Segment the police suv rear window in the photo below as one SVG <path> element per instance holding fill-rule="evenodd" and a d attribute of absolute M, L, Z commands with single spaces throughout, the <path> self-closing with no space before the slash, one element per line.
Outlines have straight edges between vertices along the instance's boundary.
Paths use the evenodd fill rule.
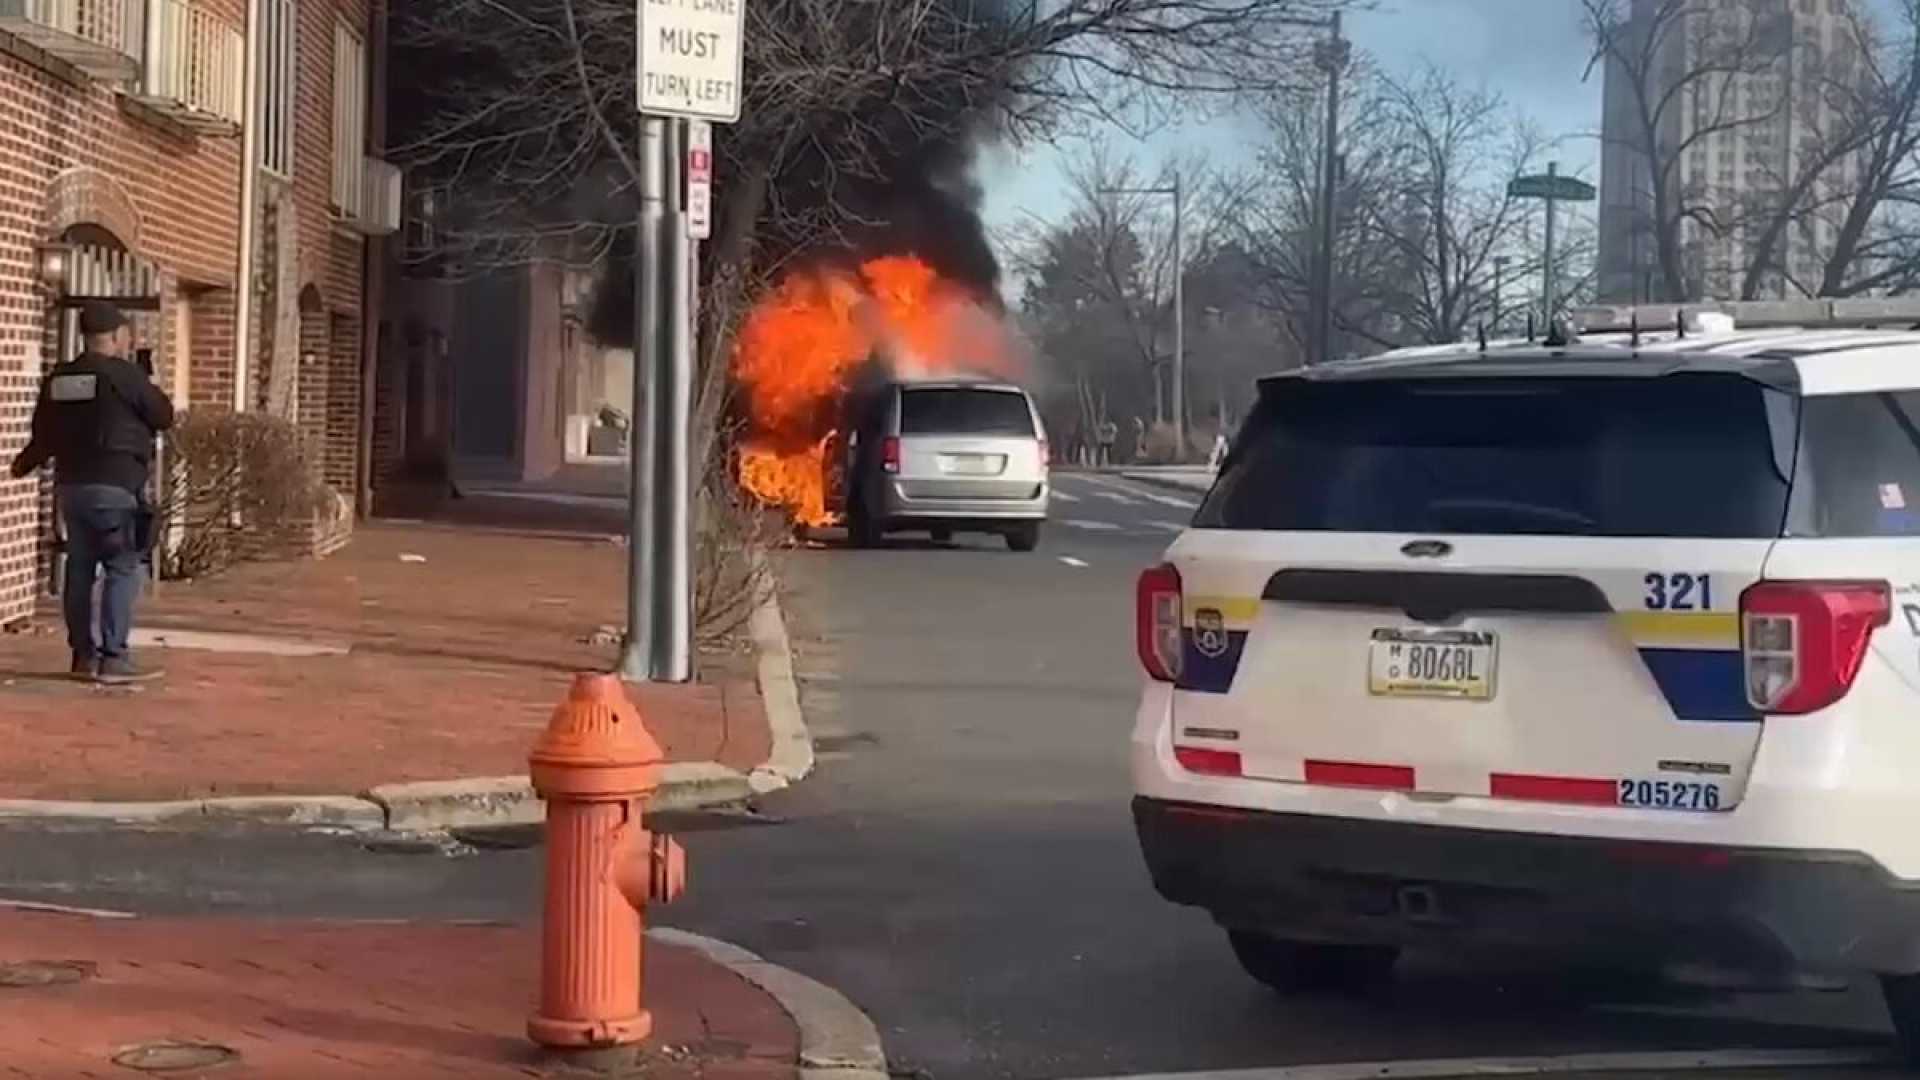
<path fill-rule="evenodd" d="M 901 431 L 903 435 L 948 434 L 1007 436 L 1032 436 L 1034 432 L 1032 416 L 1025 395 L 1012 391 L 957 388 L 910 388 L 902 390 Z"/>
<path fill-rule="evenodd" d="M 1818 537 L 1920 536 L 1920 391 L 1811 397 L 1803 403 L 1800 459 L 1795 471 L 1794 506 L 1787 534 Z"/>
<path fill-rule="evenodd" d="M 1325 382 L 1291 378 L 1268 383 L 1216 487 L 1195 518 L 1198 527 L 1263 530 L 1738 538 L 1776 538 L 1786 520 L 1792 431 L 1777 441 L 1774 425 L 1793 422 L 1792 398 L 1737 375 L 1691 373 L 1652 378 L 1479 378 Z"/>

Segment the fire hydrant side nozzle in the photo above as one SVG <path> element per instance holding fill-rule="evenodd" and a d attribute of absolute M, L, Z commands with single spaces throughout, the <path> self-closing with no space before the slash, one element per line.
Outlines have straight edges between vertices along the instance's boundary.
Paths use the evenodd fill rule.
<path fill-rule="evenodd" d="M 685 854 L 670 837 L 653 835 L 643 827 L 643 802 L 656 788 L 663 754 L 616 676 L 601 674 L 579 674 L 529 756 L 531 783 L 547 804 L 546 871 L 540 1002 L 526 1029 L 534 1042 L 560 1051 L 629 1047 L 651 1032 L 651 1017 L 644 1005 L 641 958 L 644 904 L 672 899 L 685 883 Z"/>

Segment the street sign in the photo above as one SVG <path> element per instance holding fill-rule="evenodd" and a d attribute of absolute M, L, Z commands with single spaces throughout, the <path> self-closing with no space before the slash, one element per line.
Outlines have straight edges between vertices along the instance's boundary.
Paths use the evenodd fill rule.
<path fill-rule="evenodd" d="M 712 235 L 712 184 L 713 176 L 712 127 L 707 121 L 693 119 L 688 125 L 687 191 L 686 210 L 688 233 L 691 238 L 704 240 Z"/>
<path fill-rule="evenodd" d="M 642 113 L 658 116 L 681 116 L 731 124 L 740 118 L 743 77 L 744 0 L 638 0 L 638 106 Z"/>
<path fill-rule="evenodd" d="M 1525 176 L 1514 179 L 1508 186 L 1508 196 L 1515 198 L 1542 199 L 1582 202 L 1593 201 L 1597 196 L 1597 191 L 1592 185 L 1575 178 L 1550 173 Z"/>

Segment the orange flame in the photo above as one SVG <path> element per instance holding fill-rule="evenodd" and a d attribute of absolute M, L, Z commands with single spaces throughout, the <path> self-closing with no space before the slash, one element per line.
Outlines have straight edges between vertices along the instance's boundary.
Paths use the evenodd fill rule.
<path fill-rule="evenodd" d="M 739 464 L 741 484 L 765 503 L 781 507 L 799 524 L 824 527 L 837 520 L 828 507 L 829 457 L 841 402 L 857 369 L 874 356 L 902 377 L 962 373 L 1012 375 L 1021 354 L 1006 326 L 966 287 L 942 278 L 929 264 L 909 254 L 871 259 L 853 273 L 812 267 L 789 274 L 748 314 L 736 342 L 732 372 L 746 395 L 750 434 Z"/>

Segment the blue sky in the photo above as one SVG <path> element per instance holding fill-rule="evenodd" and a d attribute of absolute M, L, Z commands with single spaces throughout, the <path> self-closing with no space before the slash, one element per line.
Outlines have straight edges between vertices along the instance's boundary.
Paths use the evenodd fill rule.
<path fill-rule="evenodd" d="M 1579 173 L 1597 182 L 1597 138 L 1601 99 L 1600 72 L 1582 83 L 1589 47 L 1582 30 L 1577 0 L 1380 0 L 1370 9 L 1348 15 L 1348 37 L 1392 72 L 1406 72 L 1428 60 L 1462 79 L 1483 84 L 1523 110 L 1547 135 L 1569 137 L 1559 155 L 1563 172 Z M 1044 220 L 1061 220 L 1070 206 L 1061 175 L 1061 164 L 1085 149 L 1081 140 L 1069 139 L 1056 144 L 988 149 L 977 166 L 986 195 L 985 216 L 990 229 L 1000 230 L 1032 214 Z M 1137 141 L 1116 130 L 1103 135 L 1113 153 L 1132 155 L 1142 171 L 1150 174 L 1170 155 L 1202 151 L 1218 169 L 1248 162 L 1257 148 L 1257 127 L 1230 116 L 1206 124 L 1157 132 L 1149 141 Z"/>

